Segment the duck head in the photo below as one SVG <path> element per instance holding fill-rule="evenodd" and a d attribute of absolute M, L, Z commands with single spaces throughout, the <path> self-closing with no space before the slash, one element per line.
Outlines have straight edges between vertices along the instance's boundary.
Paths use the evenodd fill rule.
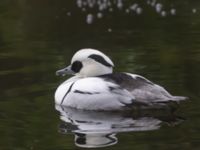
<path fill-rule="evenodd" d="M 102 75 L 112 73 L 114 65 L 110 58 L 101 52 L 97 50 L 88 48 L 86 49 L 82 49 L 76 52 L 72 58 L 71 60 L 71 64 L 67 67 L 56 72 L 57 75 L 63 75 L 70 74 L 82 77 L 89 77 Z"/>

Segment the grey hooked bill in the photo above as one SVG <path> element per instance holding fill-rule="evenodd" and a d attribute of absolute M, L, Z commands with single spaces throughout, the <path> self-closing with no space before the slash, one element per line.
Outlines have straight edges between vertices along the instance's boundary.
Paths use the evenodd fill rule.
<path fill-rule="evenodd" d="M 71 70 L 71 66 L 68 66 L 68 67 L 61 69 L 57 71 L 56 70 L 56 75 L 58 76 L 62 75 L 60 76 L 64 76 L 68 74 L 73 74 L 75 73 Z"/>

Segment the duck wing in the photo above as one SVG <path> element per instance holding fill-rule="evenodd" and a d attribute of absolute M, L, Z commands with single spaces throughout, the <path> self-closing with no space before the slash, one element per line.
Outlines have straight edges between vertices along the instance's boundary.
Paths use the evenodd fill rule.
<path fill-rule="evenodd" d="M 112 82 L 119 85 L 120 87 L 125 89 L 129 91 L 135 98 L 138 101 L 148 103 L 165 103 L 171 101 L 175 101 L 177 102 L 181 100 L 185 100 L 186 98 L 187 97 L 177 96 L 173 96 L 162 87 L 159 85 L 155 84 L 149 80 L 139 75 L 127 73 L 114 73 L 112 74 L 102 75 L 101 77 L 105 79 L 107 81 Z"/>

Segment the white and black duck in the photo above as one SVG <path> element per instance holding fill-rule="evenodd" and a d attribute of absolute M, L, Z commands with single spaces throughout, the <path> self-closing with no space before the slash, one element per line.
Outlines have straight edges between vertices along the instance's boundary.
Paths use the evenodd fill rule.
<path fill-rule="evenodd" d="M 138 105 L 146 107 L 158 107 L 167 105 L 170 102 L 178 102 L 186 99 L 186 97 L 178 96 L 173 96 L 162 87 L 139 75 L 124 72 L 122 73 L 113 73 L 113 69 L 114 65 L 110 58 L 101 52 L 97 50 L 93 49 L 81 49 L 74 54 L 71 61 L 71 65 L 63 69 L 56 72 L 57 75 L 63 75 L 70 74 L 75 75 L 61 84 L 57 89 L 55 95 L 55 100 L 56 104 L 79 109 L 90 110 L 107 110 L 105 111 L 123 110 Z"/>

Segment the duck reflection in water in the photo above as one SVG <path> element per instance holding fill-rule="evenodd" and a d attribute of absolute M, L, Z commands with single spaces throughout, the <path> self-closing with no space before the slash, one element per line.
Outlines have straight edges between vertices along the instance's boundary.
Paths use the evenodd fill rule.
<path fill-rule="evenodd" d="M 60 118 L 62 122 L 59 127 L 59 132 L 63 134 L 67 134 L 72 133 L 75 137 L 75 145 L 79 147 L 90 148 L 105 147 L 113 145 L 119 142 L 116 136 L 117 133 L 126 132 L 134 132 L 147 131 L 156 130 L 160 128 L 164 124 L 168 124 L 166 125 L 172 126 L 176 125 L 183 121 L 183 119 L 174 115 L 168 110 L 150 111 L 134 112 L 135 113 L 129 112 L 111 112 L 91 111 L 79 110 L 58 105 L 55 105 L 56 109 L 60 112 Z"/>

